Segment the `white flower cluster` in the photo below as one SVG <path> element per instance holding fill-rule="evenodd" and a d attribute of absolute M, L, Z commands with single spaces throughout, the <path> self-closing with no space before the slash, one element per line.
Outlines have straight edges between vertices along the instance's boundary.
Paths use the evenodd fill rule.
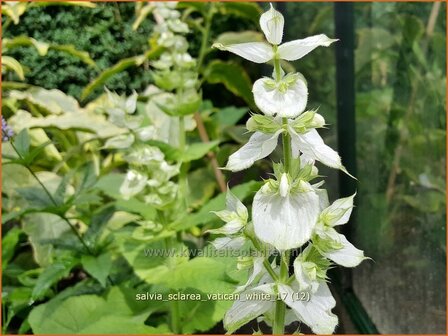
<path fill-rule="evenodd" d="M 145 125 L 144 115 L 135 115 L 137 103 L 137 94 L 135 93 L 128 97 L 122 97 L 107 90 L 108 103 L 105 109 L 109 117 L 109 121 L 118 126 L 127 130 L 127 132 L 109 139 L 106 141 L 105 148 L 119 149 L 123 151 L 123 158 L 128 164 L 130 168 L 127 173 L 123 182 L 120 187 L 120 193 L 125 200 L 135 196 L 140 196 L 144 202 L 157 208 L 162 208 L 173 201 L 176 195 L 178 186 L 173 182 L 169 180 L 179 173 L 179 165 L 169 165 L 166 161 L 164 155 L 159 148 L 144 143 L 156 137 L 156 128 L 152 125 Z"/>
<path fill-rule="evenodd" d="M 291 161 L 274 165 L 274 178 L 268 179 L 254 197 L 252 208 L 252 222 L 249 221 L 247 209 L 230 191 L 227 196 L 227 210 L 216 214 L 228 224 L 220 229 L 210 231 L 215 234 L 227 235 L 214 241 L 215 248 L 240 248 L 246 241 L 256 242 L 255 247 L 265 244 L 283 253 L 296 248 L 304 248 L 294 262 L 294 275 L 280 275 L 279 265 L 268 263 L 269 254 L 252 260 L 252 272 L 247 283 L 237 289 L 246 293 L 260 292 L 276 295 L 290 308 L 287 313 L 286 321 L 300 320 L 318 334 L 329 334 L 334 332 L 339 319 L 330 311 L 336 304 L 326 283 L 326 273 L 332 262 L 348 267 L 356 266 L 365 259 L 363 251 L 357 249 L 341 234 L 336 231 L 334 227 L 347 223 L 353 208 L 353 196 L 337 200 L 330 205 L 326 190 L 320 188 L 324 182 L 315 183 L 311 181 L 320 176 L 314 164 L 316 160 L 328 166 L 346 171 L 337 152 L 325 145 L 316 129 L 325 126 L 325 119 L 315 111 L 306 111 L 308 91 L 304 77 L 298 73 L 285 74 L 280 65 L 281 58 L 290 61 L 300 59 L 318 46 L 328 46 L 335 41 L 322 34 L 281 44 L 283 35 L 284 17 L 272 7 L 260 17 L 260 25 L 268 42 L 253 42 L 225 46 L 220 44 L 214 46 L 220 49 L 229 51 L 256 63 L 274 61 L 274 77 L 258 79 L 254 84 L 253 91 L 256 104 L 263 114 L 253 114 L 247 123 L 247 130 L 254 132 L 247 144 L 230 156 L 226 168 L 233 171 L 247 169 L 256 161 L 269 155 L 277 146 L 280 135 L 288 142 L 284 150 L 290 151 Z M 236 301 L 227 313 L 224 322 L 228 331 L 233 332 L 245 323 L 261 315 L 268 322 L 273 320 L 275 301 Z M 293 300 L 294 294 L 300 291 L 309 293 L 309 301 Z"/>
<path fill-rule="evenodd" d="M 151 63 L 152 67 L 156 69 L 152 73 L 156 86 L 170 93 L 163 97 L 163 101 L 158 103 L 159 107 L 167 114 L 175 116 L 183 116 L 196 112 L 201 102 L 201 97 L 196 88 L 198 79 L 198 75 L 196 69 L 197 62 L 188 52 L 189 45 L 184 35 L 189 32 L 188 25 L 180 20 L 180 12 L 175 9 L 178 2 L 154 2 L 153 14 L 157 22 L 155 29 L 155 37 L 159 46 L 166 48 L 159 59 Z"/>

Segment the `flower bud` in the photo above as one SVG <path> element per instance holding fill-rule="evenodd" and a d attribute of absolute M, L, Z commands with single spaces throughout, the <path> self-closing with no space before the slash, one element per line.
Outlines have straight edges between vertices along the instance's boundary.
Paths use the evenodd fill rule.
<path fill-rule="evenodd" d="M 279 188 L 280 195 L 283 197 L 285 197 L 288 195 L 289 191 L 289 185 L 288 178 L 286 173 L 283 173 L 281 177 Z"/>

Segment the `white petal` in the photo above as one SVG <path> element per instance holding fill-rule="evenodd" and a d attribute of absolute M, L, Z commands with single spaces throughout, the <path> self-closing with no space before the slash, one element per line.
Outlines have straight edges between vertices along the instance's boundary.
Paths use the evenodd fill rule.
<path fill-rule="evenodd" d="M 306 265 L 304 261 L 302 261 L 299 257 L 295 259 L 294 264 L 294 271 L 295 277 L 299 285 L 300 292 L 301 291 L 305 291 L 309 290 L 313 292 L 315 292 L 318 287 L 318 283 L 315 279 L 311 279 L 307 273 L 307 271 L 305 267 Z"/>
<path fill-rule="evenodd" d="M 221 237 L 223 238 L 218 238 L 211 242 L 211 243 L 215 248 L 216 250 L 227 249 L 235 250 L 240 249 L 243 245 L 245 241 L 245 238 L 243 237 L 229 238 L 231 237 Z"/>
<path fill-rule="evenodd" d="M 249 295 L 258 294 L 262 294 L 264 293 L 273 296 L 275 295 L 272 282 L 271 284 L 262 285 L 244 292 L 240 294 L 240 300 L 234 302 L 232 306 L 225 315 L 223 320 L 224 326 L 228 333 L 232 333 L 239 328 L 262 314 L 274 307 L 274 301 L 266 300 L 255 300 L 247 299 Z"/>
<path fill-rule="evenodd" d="M 131 114 L 135 112 L 137 104 L 137 100 L 138 96 L 137 92 L 134 91 L 132 95 L 127 98 L 125 102 L 125 109 L 128 114 Z"/>
<path fill-rule="evenodd" d="M 275 134 L 266 134 L 259 132 L 255 132 L 251 137 L 247 143 L 236 152 L 232 154 L 229 158 L 226 168 L 232 171 L 238 171 L 246 169 L 253 165 L 254 162 L 267 156 L 273 152 L 277 145 L 278 138 L 282 130 L 278 130 Z"/>
<path fill-rule="evenodd" d="M 139 193 L 145 188 L 147 180 L 147 176 L 143 175 L 138 172 L 133 170 L 129 170 L 126 175 L 125 179 L 120 187 L 120 192 L 125 200 L 126 200 Z"/>
<path fill-rule="evenodd" d="M 284 24 L 284 18 L 282 14 L 273 8 L 272 3 L 269 10 L 261 15 L 260 20 L 260 25 L 262 30 L 265 35 L 267 40 L 272 44 L 277 45 L 281 43 L 283 34 Z"/>
<path fill-rule="evenodd" d="M 318 194 L 319 198 L 320 209 L 322 210 L 326 209 L 329 205 L 328 193 L 326 189 L 315 189 L 315 192 Z"/>
<path fill-rule="evenodd" d="M 256 63 L 265 63 L 269 61 L 273 58 L 273 53 L 272 46 L 264 42 L 251 42 L 245 43 L 236 44 L 225 46 L 219 43 L 215 43 L 212 47 L 217 48 L 221 50 L 229 51 L 239 56 Z"/>
<path fill-rule="evenodd" d="M 308 132 L 304 134 L 299 134 L 294 131 L 291 126 L 289 129 L 291 136 L 292 146 L 295 152 L 299 151 L 298 150 L 309 157 L 319 161 L 326 165 L 330 167 L 339 169 L 343 170 L 346 169 L 342 166 L 341 159 L 338 153 L 325 144 L 320 136 L 317 131 L 313 129 Z"/>
<path fill-rule="evenodd" d="M 206 232 L 208 233 L 217 234 L 222 234 L 229 235 L 237 233 L 244 227 L 244 223 L 240 220 L 235 219 L 229 222 L 220 228 L 216 229 L 207 230 Z"/>
<path fill-rule="evenodd" d="M 358 249 L 351 244 L 344 235 L 338 234 L 339 239 L 337 239 L 342 243 L 343 247 L 342 249 L 335 250 L 328 252 L 323 253 L 324 256 L 330 259 L 336 263 L 345 267 L 355 267 L 361 263 L 366 258 L 363 251 Z"/>
<path fill-rule="evenodd" d="M 246 221 L 247 221 L 248 217 L 248 213 L 247 209 L 241 201 L 229 190 L 228 189 L 226 196 L 226 207 L 228 211 L 234 212 L 241 218 Z"/>
<path fill-rule="evenodd" d="M 334 202 L 327 208 L 323 211 L 321 215 L 324 219 L 326 217 L 330 220 L 325 223 L 331 226 L 335 226 L 345 224 L 347 223 L 349 219 L 353 209 L 353 200 L 356 194 L 345 198 L 338 199 Z"/>
<path fill-rule="evenodd" d="M 325 34 L 319 34 L 321 35 L 316 35 L 302 39 L 291 41 L 283 44 L 279 46 L 278 51 L 281 59 L 284 59 L 290 61 L 298 60 L 319 46 L 323 46 L 328 47 L 329 45 L 338 40 L 328 38 Z"/>
<path fill-rule="evenodd" d="M 277 116 L 289 118 L 293 118 L 301 114 L 306 109 L 308 94 L 308 90 L 305 82 L 300 78 L 293 84 L 289 86 L 285 93 L 280 92 L 277 88 L 270 88 L 265 85 L 266 78 L 261 78 L 254 83 L 253 88 L 254 99 L 257 106 L 264 114 L 271 116 L 277 114 Z"/>
<path fill-rule="evenodd" d="M 260 240 L 271 245 L 280 250 L 285 250 L 299 247 L 309 240 L 319 214 L 319 198 L 314 191 L 290 193 L 287 197 L 281 197 L 278 193 L 270 192 L 264 192 L 262 187 L 254 197 L 252 215 L 255 233 Z"/>
<path fill-rule="evenodd" d="M 320 282 L 317 291 L 309 296 L 310 300 L 309 301 L 301 300 L 294 300 L 295 291 L 290 287 L 280 283 L 278 287 L 281 296 L 285 298 L 284 302 L 294 311 L 299 319 L 310 327 L 315 334 L 332 334 L 338 322 L 337 316 L 332 313 L 331 309 L 335 307 L 336 303 L 328 287 L 325 282 Z"/>
<path fill-rule="evenodd" d="M 156 136 L 157 131 L 154 126 L 150 125 L 150 126 L 143 127 L 136 130 L 137 137 L 142 141 L 146 141 L 152 139 L 154 139 Z"/>
<path fill-rule="evenodd" d="M 256 277 L 261 274 L 264 269 L 263 263 L 264 261 L 264 257 L 258 257 L 253 259 L 253 268 L 249 277 L 245 285 L 239 286 L 236 288 L 236 292 L 240 292 L 245 290 L 248 286 L 252 284 Z"/>

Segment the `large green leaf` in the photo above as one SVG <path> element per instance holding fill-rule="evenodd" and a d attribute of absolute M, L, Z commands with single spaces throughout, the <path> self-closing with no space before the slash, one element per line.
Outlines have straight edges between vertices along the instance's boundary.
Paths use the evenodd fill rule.
<path fill-rule="evenodd" d="M 75 113 L 79 112 L 80 108 L 78 102 L 72 97 L 67 95 L 63 92 L 59 90 L 55 89 L 48 90 L 43 88 L 38 87 L 34 87 L 26 91 L 10 91 L 10 97 L 19 100 L 24 100 L 34 105 L 48 113 L 54 114 Z"/>
<path fill-rule="evenodd" d="M 93 134 L 92 137 L 107 138 L 125 132 L 126 130 L 116 126 L 110 122 L 102 115 L 95 114 L 81 109 L 78 113 L 67 113 L 60 115 L 50 115 L 46 117 L 33 117 L 28 113 L 24 111 L 19 111 L 16 115 L 11 118 L 14 125 L 19 126 L 17 121 L 20 120 L 21 124 L 20 126 L 26 128 L 38 129 L 55 128 L 63 130 L 74 130 Z M 55 154 L 51 153 L 54 158 L 61 157 Z M 48 150 L 52 150 L 53 153 L 54 151 L 51 144 Z"/>
<path fill-rule="evenodd" d="M 212 84 L 222 84 L 230 91 L 234 94 L 244 99 L 247 104 L 249 105 L 252 110 L 257 110 L 254 101 L 252 91 L 252 83 L 246 71 L 238 64 L 231 62 L 225 62 L 218 60 L 210 62 L 204 71 L 204 77 L 206 81 Z"/>
<path fill-rule="evenodd" d="M 119 334 L 123 333 L 128 334 L 163 334 L 169 332 L 168 328 L 164 325 L 157 327 L 150 327 L 143 324 L 147 317 L 148 313 L 136 315 L 127 304 L 123 295 L 117 295 L 118 288 L 113 288 L 107 299 L 94 295 L 85 295 L 70 297 L 64 301 L 60 300 L 53 300 L 47 303 L 40 305 L 32 310 L 28 318 L 31 328 L 35 334 Z"/>
<path fill-rule="evenodd" d="M 81 97 L 82 100 L 86 99 L 95 89 L 105 84 L 110 78 L 119 73 L 130 67 L 134 66 L 138 66 L 142 65 L 145 60 L 154 59 L 158 57 L 164 49 L 161 47 L 156 47 L 149 50 L 145 54 L 124 59 L 120 61 L 113 66 L 107 69 L 100 73 L 98 77 L 93 80 L 86 86 L 82 92 Z"/>

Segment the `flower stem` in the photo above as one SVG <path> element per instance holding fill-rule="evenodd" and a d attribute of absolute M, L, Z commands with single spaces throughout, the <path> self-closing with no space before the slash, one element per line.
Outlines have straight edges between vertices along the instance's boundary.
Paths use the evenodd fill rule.
<path fill-rule="evenodd" d="M 283 132 L 282 136 L 283 150 L 284 161 L 285 173 L 289 173 L 291 169 L 291 160 L 292 156 L 291 147 L 291 140 L 290 136 L 288 132 Z M 286 128 L 288 124 L 288 120 L 287 118 L 283 118 L 282 120 L 283 126 L 284 127 Z"/>
<path fill-rule="evenodd" d="M 276 302 L 273 329 L 273 335 L 279 335 L 284 334 L 285 315 L 286 309 L 285 303 L 281 299 L 280 294 Z M 284 132 L 282 135 L 284 164 L 285 172 L 289 173 L 291 169 L 291 161 L 292 157 L 291 148 L 291 141 L 290 136 L 288 132 Z M 281 254 L 280 267 L 280 280 L 284 283 L 288 282 L 289 274 L 289 269 L 290 251 L 288 250 Z M 285 129 L 288 124 L 288 118 L 282 118 L 283 127 L 285 127 Z"/>

